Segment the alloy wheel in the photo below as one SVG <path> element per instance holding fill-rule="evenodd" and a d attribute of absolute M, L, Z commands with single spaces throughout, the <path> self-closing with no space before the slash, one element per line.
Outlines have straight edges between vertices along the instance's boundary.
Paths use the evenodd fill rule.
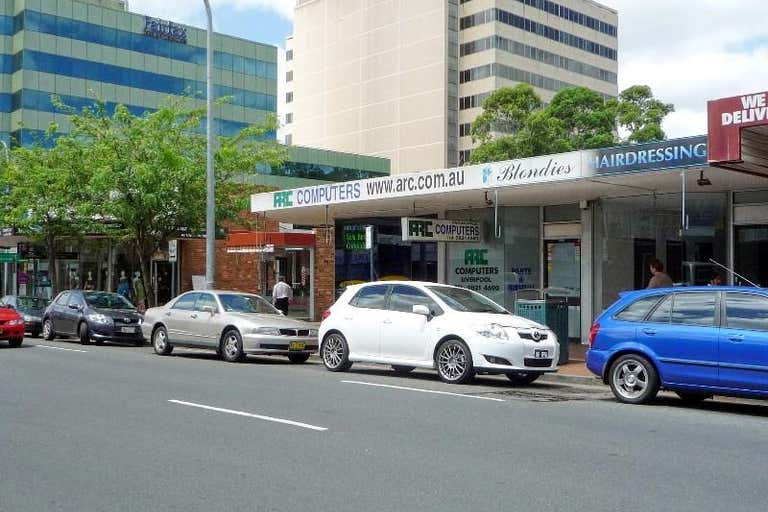
<path fill-rule="evenodd" d="M 630 400 L 635 400 L 642 396 L 649 384 L 648 372 L 645 366 L 641 362 L 634 359 L 625 359 L 613 373 L 614 389 L 624 398 Z"/>
<path fill-rule="evenodd" d="M 158 352 L 163 352 L 167 345 L 167 340 L 165 331 L 162 329 L 158 329 L 155 334 L 155 340 L 154 338 L 155 347 Z"/>
<path fill-rule="evenodd" d="M 234 333 L 227 334 L 224 344 L 224 351 L 226 355 L 229 359 L 234 359 L 238 357 L 239 353 L 239 349 L 238 345 L 239 341 L 237 337 Z"/>
<path fill-rule="evenodd" d="M 471 359 L 464 344 L 457 341 L 448 341 L 441 346 L 437 357 L 437 368 L 441 378 L 447 382 L 456 383 L 460 383 L 470 379 L 473 373 Z"/>
<path fill-rule="evenodd" d="M 333 369 L 341 367 L 344 357 L 344 342 L 340 335 L 336 334 L 331 334 L 323 344 L 323 349 L 322 354 L 323 360 L 326 366 Z"/>

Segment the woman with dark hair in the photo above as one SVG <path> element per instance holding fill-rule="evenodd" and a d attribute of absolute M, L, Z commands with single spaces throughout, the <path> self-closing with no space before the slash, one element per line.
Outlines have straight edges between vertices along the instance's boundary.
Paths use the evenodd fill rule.
<path fill-rule="evenodd" d="M 657 259 L 653 259 L 650 263 L 650 271 L 652 276 L 647 287 L 648 289 L 655 288 L 673 287 L 673 282 L 669 275 L 664 272 L 664 266 L 662 262 Z"/>

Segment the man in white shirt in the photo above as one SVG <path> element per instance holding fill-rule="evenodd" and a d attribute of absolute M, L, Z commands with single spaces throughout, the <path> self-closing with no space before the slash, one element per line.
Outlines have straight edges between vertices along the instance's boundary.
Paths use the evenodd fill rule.
<path fill-rule="evenodd" d="M 278 276 L 277 280 L 278 280 L 273 289 L 273 301 L 276 308 L 283 312 L 284 315 L 288 316 L 289 302 L 293 295 L 292 287 L 286 283 L 283 276 Z"/>

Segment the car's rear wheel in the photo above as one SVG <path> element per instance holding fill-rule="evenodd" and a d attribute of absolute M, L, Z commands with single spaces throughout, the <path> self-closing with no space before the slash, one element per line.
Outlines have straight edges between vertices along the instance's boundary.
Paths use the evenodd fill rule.
<path fill-rule="evenodd" d="M 17 348 L 21 346 L 23 342 L 23 338 L 14 338 L 9 340 L 10 347 Z"/>
<path fill-rule="evenodd" d="M 48 341 L 52 341 L 56 336 L 53 328 L 53 322 L 49 319 L 45 319 L 43 325 L 43 335 L 44 339 Z"/>
<path fill-rule="evenodd" d="M 683 402 L 690 405 L 697 404 L 707 399 L 712 398 L 713 394 L 682 391 L 677 391 L 675 392 Z"/>
<path fill-rule="evenodd" d="M 223 360 L 230 362 L 239 362 L 243 360 L 245 356 L 243 349 L 241 334 L 236 329 L 230 329 L 224 333 L 221 343 L 222 347 L 221 351 Z"/>
<path fill-rule="evenodd" d="M 409 373 L 415 369 L 415 367 L 411 366 L 395 365 L 391 366 L 394 372 L 399 375 L 404 375 Z"/>
<path fill-rule="evenodd" d="M 475 375 L 471 353 L 468 347 L 463 341 L 456 339 L 451 339 L 442 343 L 438 349 L 435 357 L 435 361 L 440 379 L 447 383 L 456 384 L 461 384 L 471 381 Z"/>
<path fill-rule="evenodd" d="M 618 358 L 611 366 L 609 376 L 609 383 L 614 395 L 620 402 L 634 404 L 646 403 L 654 399 L 658 392 L 660 386 L 657 371 L 651 362 L 644 357 L 636 354 L 627 354 Z"/>
<path fill-rule="evenodd" d="M 90 335 L 88 326 L 86 322 L 81 322 L 78 328 L 78 332 L 79 340 L 82 345 L 90 344 Z"/>
<path fill-rule="evenodd" d="M 349 353 L 349 349 L 345 337 L 339 333 L 332 333 L 327 335 L 322 344 L 321 351 L 321 355 L 324 365 L 329 371 L 338 372 L 346 371 L 352 366 L 352 362 L 348 359 Z"/>
<path fill-rule="evenodd" d="M 514 385 L 527 385 L 532 383 L 540 377 L 542 373 L 532 372 L 512 372 L 505 375 Z"/>
<path fill-rule="evenodd" d="M 173 347 L 168 341 L 167 332 L 166 327 L 160 326 L 153 332 L 152 337 L 152 342 L 154 350 L 156 354 L 165 356 L 171 354 Z"/>
<path fill-rule="evenodd" d="M 309 359 L 310 355 L 311 354 L 305 353 L 297 353 L 295 354 L 290 354 L 289 353 L 288 358 L 290 362 L 296 364 L 300 364 L 304 363 Z"/>

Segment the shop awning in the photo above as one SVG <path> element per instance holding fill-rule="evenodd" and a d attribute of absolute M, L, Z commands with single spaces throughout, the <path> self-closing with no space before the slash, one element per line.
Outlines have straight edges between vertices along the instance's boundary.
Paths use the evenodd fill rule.
<path fill-rule="evenodd" d="M 264 252 L 269 249 L 280 248 L 290 249 L 291 248 L 305 248 L 314 247 L 315 243 L 315 234 L 311 233 L 283 232 L 247 231 L 235 231 L 229 233 L 225 242 L 225 246 L 228 252 L 253 253 Z"/>

